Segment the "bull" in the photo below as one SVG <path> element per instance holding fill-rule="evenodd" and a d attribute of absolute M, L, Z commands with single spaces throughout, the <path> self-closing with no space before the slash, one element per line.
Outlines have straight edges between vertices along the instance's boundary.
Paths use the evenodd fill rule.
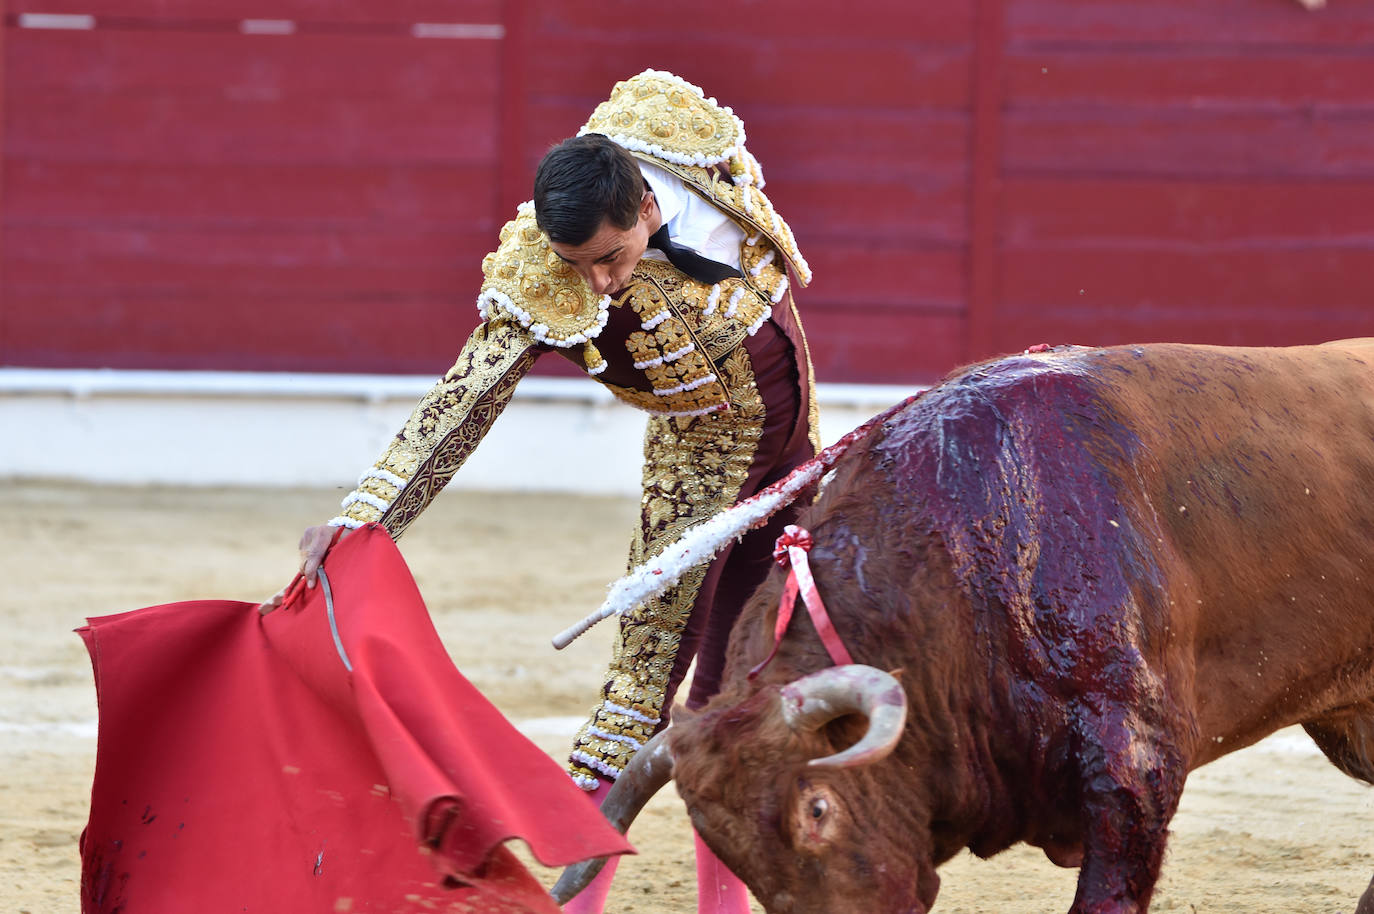
<path fill-rule="evenodd" d="M 1327 758 L 1346 775 L 1374 784 L 1374 339 L 1289 348 L 1231 348 L 1168 344 L 1089 349 L 1067 346 L 973 365 L 882 417 L 835 460 L 832 476 L 800 523 L 811 532 L 810 568 L 836 630 L 856 662 L 836 667 L 815 627 L 795 619 L 775 646 L 774 628 L 788 571 L 778 568 L 752 598 L 733 631 L 723 689 L 701 712 L 678 712 L 618 782 L 605 808 L 622 827 L 665 779 L 674 779 L 697 831 L 772 914 L 835 912 L 922 914 L 936 901 L 939 865 L 965 848 L 984 858 L 1024 841 L 1079 872 L 1072 914 L 1147 911 L 1187 773 L 1286 726 L 1301 724 Z M 1374 914 L 1374 880 L 1356 912 Z"/>

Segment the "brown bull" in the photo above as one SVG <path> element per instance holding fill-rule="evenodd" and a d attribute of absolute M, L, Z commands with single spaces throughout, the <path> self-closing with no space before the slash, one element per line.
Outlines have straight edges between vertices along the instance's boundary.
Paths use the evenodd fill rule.
<path fill-rule="evenodd" d="M 668 762 L 697 830 L 771 912 L 925 912 L 936 899 L 939 865 L 965 847 L 984 858 L 1023 841 L 1080 872 L 1072 913 L 1146 911 L 1187 772 L 1299 722 L 1339 770 L 1374 783 L 1374 339 L 1284 349 L 1239 349 L 1178 345 L 1059 350 L 973 365 L 895 412 L 843 456 L 804 524 L 814 535 L 811 565 L 835 626 L 859 666 L 834 668 L 809 621 L 794 619 L 775 659 L 755 681 L 745 675 L 769 653 L 784 571 L 778 569 L 753 599 L 734 631 L 724 689 L 701 713 L 677 719 L 617 789 L 628 791 L 658 763 Z M 1374 914 L 1374 881 L 1357 912 Z"/>

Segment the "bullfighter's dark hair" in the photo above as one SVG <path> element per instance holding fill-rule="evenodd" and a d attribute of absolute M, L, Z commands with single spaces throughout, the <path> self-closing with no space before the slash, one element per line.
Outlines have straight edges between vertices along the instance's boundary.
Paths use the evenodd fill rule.
<path fill-rule="evenodd" d="M 624 149 L 603 135 L 588 134 L 566 140 L 550 149 L 538 166 L 534 186 L 534 200 L 537 223 L 553 242 L 579 246 L 591 239 L 606 220 L 622 232 L 635 226 L 646 185 L 634 158 Z"/>

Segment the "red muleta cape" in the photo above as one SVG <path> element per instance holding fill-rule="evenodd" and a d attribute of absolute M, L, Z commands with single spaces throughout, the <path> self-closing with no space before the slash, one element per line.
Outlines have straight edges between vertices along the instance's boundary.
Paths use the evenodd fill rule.
<path fill-rule="evenodd" d="M 332 625 L 323 585 L 298 591 L 279 611 L 261 617 L 250 602 L 190 601 L 90 619 L 80 632 L 92 658 L 101 718 L 90 817 L 82 838 L 82 910 L 88 914 L 161 914 L 165 912 L 397 912 L 430 911 L 558 914 L 558 906 L 502 842 L 521 837 L 541 863 L 552 866 L 633 850 L 554 761 L 521 734 L 458 672 L 441 643 L 403 560 L 385 530 L 372 524 L 337 543 L 324 563 L 333 602 Z"/>

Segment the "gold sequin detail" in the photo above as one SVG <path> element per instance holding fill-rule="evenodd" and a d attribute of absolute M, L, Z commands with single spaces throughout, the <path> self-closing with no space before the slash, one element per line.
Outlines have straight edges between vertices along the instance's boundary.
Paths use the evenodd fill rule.
<path fill-rule="evenodd" d="M 482 263 L 484 279 L 478 301 L 484 318 L 501 312 L 532 333 L 538 341 L 561 347 L 585 343 L 599 334 L 605 323 L 608 301 L 594 293 L 586 282 L 552 250 L 547 238 L 537 225 L 532 204 L 520 206 L 517 217 L 502 228 L 499 248 L 485 257 Z"/>
<path fill-rule="evenodd" d="M 609 99 L 595 109 L 580 132 L 604 134 L 622 145 L 688 164 L 712 164 L 725 161 L 743 145 L 744 126 L 730 110 L 705 97 L 701 90 L 670 73 L 649 70 L 616 84 Z"/>
<path fill-rule="evenodd" d="M 537 351 L 528 333 L 508 320 L 497 320 L 479 326 L 470 337 L 449 372 L 421 399 L 404 425 L 373 467 L 406 482 L 400 489 L 380 478 L 367 477 L 354 492 L 367 495 L 346 506 L 343 516 L 364 523 L 380 521 L 396 539 L 445 486 L 474 449 L 509 402 L 516 385 L 534 363 Z"/>
<path fill-rule="evenodd" d="M 641 525 L 630 553 L 632 566 L 658 553 L 690 528 L 736 503 L 763 435 L 765 411 L 746 349 L 740 347 L 724 359 L 720 369 L 731 392 L 729 411 L 688 418 L 651 417 L 646 432 Z M 689 571 L 675 587 L 622 618 L 601 700 L 575 740 L 569 771 L 578 780 L 621 771 L 632 755 L 653 733 L 662 714 L 666 690 L 681 639 L 708 566 L 702 565 Z"/>
<path fill-rule="evenodd" d="M 650 283 L 655 296 L 659 296 L 673 316 L 712 362 L 717 361 L 746 339 L 748 325 L 724 316 L 727 304 L 739 288 L 744 287 L 749 295 L 750 285 L 741 279 L 726 279 L 715 287 L 691 279 L 667 262 L 646 259 L 641 261 L 632 275 L 632 288 L 637 288 L 639 283 Z M 710 304 L 713 293 L 716 300 L 714 307 Z"/>
<path fill-rule="evenodd" d="M 608 384 L 604 385 L 621 401 L 654 414 L 691 415 L 728 406 L 730 392 L 715 364 L 742 343 L 750 327 L 768 305 L 756 287 L 742 279 L 728 279 L 714 287 L 690 279 L 669 264 L 647 259 L 640 262 L 620 299 L 622 307 L 630 307 L 647 327 L 631 333 L 625 344 L 634 362 L 644 373 L 654 390 L 647 391 Z M 727 303 L 740 291 L 735 315 L 726 317 Z M 714 293 L 717 302 L 708 314 L 708 305 Z"/>

